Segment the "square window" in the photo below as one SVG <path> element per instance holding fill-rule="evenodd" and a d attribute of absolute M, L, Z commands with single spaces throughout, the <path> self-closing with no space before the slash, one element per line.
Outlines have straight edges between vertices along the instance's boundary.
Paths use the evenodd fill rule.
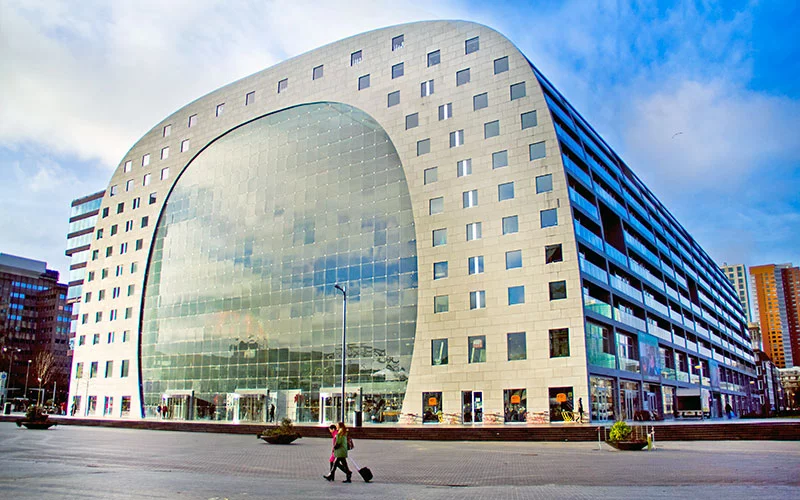
<path fill-rule="evenodd" d="M 544 158 L 546 156 L 545 143 L 544 141 L 529 145 L 529 156 L 531 161 L 538 159 Z"/>
<path fill-rule="evenodd" d="M 163 128 L 163 137 L 167 137 L 171 135 L 171 124 L 169 125 L 165 125 Z"/>
<path fill-rule="evenodd" d="M 473 96 L 473 107 L 474 111 L 476 111 L 488 107 L 488 93 L 484 93 Z"/>
<path fill-rule="evenodd" d="M 465 55 L 475 52 L 479 51 L 479 37 L 475 37 L 465 41 Z"/>
<path fill-rule="evenodd" d="M 256 96 L 255 91 L 253 91 L 246 94 L 245 104 L 246 106 L 254 104 Z"/>
<path fill-rule="evenodd" d="M 433 167 L 424 170 L 424 184 L 430 184 L 438 181 L 438 167 Z"/>
<path fill-rule="evenodd" d="M 215 109 L 215 116 L 218 117 L 222 116 L 222 115 L 224 111 L 224 103 L 221 103 L 217 105 Z"/>
<path fill-rule="evenodd" d="M 387 107 L 391 107 L 399 104 L 400 102 L 400 91 L 396 91 L 389 93 L 387 97 Z"/>
<path fill-rule="evenodd" d="M 421 91 L 420 93 L 421 97 L 431 96 L 434 92 L 434 80 L 429 80 L 421 83 Z"/>
<path fill-rule="evenodd" d="M 439 214 L 443 212 L 444 204 L 443 197 L 436 197 L 438 198 L 433 198 L 429 200 L 429 214 L 432 215 Z"/>
<path fill-rule="evenodd" d="M 167 168 L 163 168 L 161 172 L 161 180 L 167 180 L 169 177 L 169 167 L 165 167 Z"/>
<path fill-rule="evenodd" d="M 536 194 L 550 192 L 553 190 L 552 181 L 552 174 L 547 174 L 542 176 L 537 176 L 535 180 L 536 186 Z"/>
<path fill-rule="evenodd" d="M 151 174 L 148 173 L 143 176 L 143 186 L 147 186 L 150 184 L 151 180 Z"/>
<path fill-rule="evenodd" d="M 510 99 L 513 100 L 519 99 L 526 96 L 526 89 L 525 82 L 520 82 L 510 86 Z"/>
<path fill-rule="evenodd" d="M 157 200 L 157 196 L 156 193 L 150 193 L 149 198 L 149 204 L 155 204 Z"/>
<path fill-rule="evenodd" d="M 351 67 L 361 63 L 363 59 L 362 52 L 361 50 L 351 53 L 350 63 Z"/>
<path fill-rule="evenodd" d="M 507 333 L 507 347 L 508 361 L 524 360 L 527 359 L 526 338 L 526 332 Z"/>
<path fill-rule="evenodd" d="M 550 227 L 559 225 L 558 224 L 557 209 L 549 209 L 540 211 L 540 215 L 541 227 L 544 228 Z"/>
<path fill-rule="evenodd" d="M 466 225 L 466 241 L 470 241 L 477 240 L 482 238 L 482 222 L 476 222 L 472 223 Z"/>
<path fill-rule="evenodd" d="M 467 69 L 461 70 L 456 73 L 456 85 L 459 86 L 470 82 L 470 70 L 468 67 Z"/>
<path fill-rule="evenodd" d="M 485 257 L 481 256 L 468 257 L 468 275 L 482 274 L 484 271 L 484 258 Z"/>
<path fill-rule="evenodd" d="M 514 190 L 514 182 L 509 182 L 507 183 L 503 183 L 498 186 L 498 201 L 503 201 L 513 199 L 515 195 Z"/>
<path fill-rule="evenodd" d="M 445 295 L 440 296 L 434 296 L 434 314 L 440 313 L 449 312 L 449 296 Z"/>
<path fill-rule="evenodd" d="M 448 365 L 448 339 L 433 339 L 431 342 L 431 362 L 432 366 Z"/>
<path fill-rule="evenodd" d="M 471 190 L 462 193 L 463 208 L 469 208 L 474 207 L 478 205 L 478 190 Z"/>
<path fill-rule="evenodd" d="M 452 103 L 448 103 L 439 106 L 438 111 L 438 118 L 440 121 L 452 118 Z"/>
<path fill-rule="evenodd" d="M 513 250 L 505 253 L 506 268 L 507 270 L 511 269 L 522 268 L 522 250 Z"/>
<path fill-rule="evenodd" d="M 169 146 L 162 148 L 161 153 L 161 160 L 165 160 L 168 159 L 169 155 Z"/>
<path fill-rule="evenodd" d="M 516 305 L 525 303 L 524 286 L 515 286 L 511 287 L 508 287 L 508 305 Z"/>
<path fill-rule="evenodd" d="M 440 64 L 440 52 L 441 51 L 437 50 L 427 54 L 427 66 L 430 67 Z"/>
<path fill-rule="evenodd" d="M 546 264 L 554 263 L 563 261 L 562 244 L 556 244 L 554 245 L 549 245 L 545 247 Z"/>
<path fill-rule="evenodd" d="M 550 358 L 559 357 L 570 357 L 569 340 L 569 330 L 565 328 L 561 329 L 553 329 L 549 330 L 550 350 Z"/>
<path fill-rule="evenodd" d="M 417 142 L 417 156 L 420 156 L 425 154 L 430 153 L 430 139 L 424 139 Z"/>
<path fill-rule="evenodd" d="M 482 290 L 478 291 L 470 291 L 470 310 L 485 308 L 486 304 L 485 291 Z"/>
<path fill-rule="evenodd" d="M 558 300 L 567 298 L 566 281 L 559 281 L 555 282 L 549 282 L 549 290 L 550 300 Z"/>
<path fill-rule="evenodd" d="M 132 161 L 129 160 L 124 163 L 123 171 L 126 173 L 130 172 L 132 169 Z"/>
<path fill-rule="evenodd" d="M 368 74 L 366 75 L 360 76 L 358 79 L 358 91 L 363 90 L 370 87 L 370 75 Z"/>
<path fill-rule="evenodd" d="M 462 177 L 467 176 L 472 174 L 472 166 L 471 159 L 464 159 L 466 160 L 461 160 L 457 162 L 457 176 Z"/>
<path fill-rule="evenodd" d="M 451 132 L 450 131 L 449 142 L 451 148 L 456 147 L 462 146 L 464 143 L 464 129 Z"/>
<path fill-rule="evenodd" d="M 523 130 L 525 129 L 534 127 L 538 125 L 537 113 L 535 110 L 521 114 L 521 127 Z"/>
<path fill-rule="evenodd" d="M 499 58 L 494 60 L 494 74 L 496 75 L 505 72 L 509 70 L 509 63 L 508 58 L 506 55 L 505 57 Z"/>
<path fill-rule="evenodd" d="M 505 235 L 517 233 L 519 231 L 518 222 L 518 216 L 514 215 L 515 216 L 504 217 L 502 220 L 502 234 Z"/>
<path fill-rule="evenodd" d="M 446 278 L 448 277 L 448 264 L 447 260 L 442 262 L 435 262 L 433 267 L 434 273 L 433 279 L 436 280 Z"/>
<path fill-rule="evenodd" d="M 484 124 L 484 135 L 485 139 L 487 139 L 501 135 L 500 134 L 500 128 L 499 119 L 494 121 L 488 122 Z"/>
<path fill-rule="evenodd" d="M 280 93 L 288 89 L 288 79 L 283 79 L 278 82 L 277 88 L 277 92 Z"/>
<path fill-rule="evenodd" d="M 190 146 L 190 140 L 188 139 L 186 139 L 181 142 L 180 149 L 181 152 L 186 152 L 189 150 Z"/>
<path fill-rule="evenodd" d="M 395 51 L 403 48 L 404 46 L 404 35 L 400 35 L 395 37 L 392 39 L 392 51 Z"/>
<path fill-rule="evenodd" d="M 142 166 L 148 166 L 150 163 L 150 154 L 144 154 L 142 158 Z"/>
<path fill-rule="evenodd" d="M 486 362 L 486 337 L 482 335 L 480 336 L 468 336 L 468 343 L 469 355 L 468 362 L 471 363 L 479 363 Z"/>
<path fill-rule="evenodd" d="M 144 217 L 142 217 L 141 222 L 141 228 L 143 228 L 148 227 L 149 219 L 148 215 Z"/>
<path fill-rule="evenodd" d="M 492 154 L 492 165 L 493 169 L 501 168 L 508 166 L 508 153 L 505 149 L 504 151 L 499 151 Z"/>
<path fill-rule="evenodd" d="M 324 72 L 324 68 L 323 64 L 313 68 L 312 71 L 312 80 L 322 79 Z"/>
<path fill-rule="evenodd" d="M 446 227 L 441 229 L 433 230 L 432 233 L 432 246 L 434 247 L 446 245 L 447 241 L 447 231 Z"/>
<path fill-rule="evenodd" d="M 405 119 L 405 126 L 406 130 L 417 127 L 419 124 L 419 117 L 418 113 L 412 113 L 414 114 L 407 115 Z"/>
<path fill-rule="evenodd" d="M 188 127 L 190 128 L 197 125 L 197 115 L 195 114 L 189 117 L 188 123 Z"/>
<path fill-rule="evenodd" d="M 401 62 L 392 66 L 391 71 L 392 80 L 393 79 L 398 78 L 404 75 L 404 63 Z"/>

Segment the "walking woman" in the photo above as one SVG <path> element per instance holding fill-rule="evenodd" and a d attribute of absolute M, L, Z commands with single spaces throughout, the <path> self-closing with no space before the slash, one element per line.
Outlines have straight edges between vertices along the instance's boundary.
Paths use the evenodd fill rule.
<path fill-rule="evenodd" d="M 343 471 L 346 475 L 346 479 L 343 483 L 350 483 L 351 482 L 352 473 L 347 465 L 348 447 L 348 430 L 344 422 L 339 422 L 333 452 L 335 459 L 334 466 L 329 475 L 323 477 L 329 481 L 334 481 L 335 472 L 337 468 Z"/>
<path fill-rule="evenodd" d="M 329 427 L 329 431 L 331 435 L 332 439 L 332 449 L 331 454 L 329 460 L 329 475 L 332 475 L 335 469 L 335 462 L 336 458 L 335 457 L 333 448 L 336 443 L 337 430 L 337 426 L 332 423 Z M 322 476 L 326 478 L 329 476 Z"/>

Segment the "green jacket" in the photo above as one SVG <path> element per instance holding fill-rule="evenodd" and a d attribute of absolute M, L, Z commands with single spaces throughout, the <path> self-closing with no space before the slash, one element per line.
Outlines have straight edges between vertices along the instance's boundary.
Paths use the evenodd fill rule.
<path fill-rule="evenodd" d="M 342 432 L 340 431 L 337 435 L 336 440 L 333 451 L 334 457 L 339 458 L 348 458 L 347 439 L 348 432 Z"/>

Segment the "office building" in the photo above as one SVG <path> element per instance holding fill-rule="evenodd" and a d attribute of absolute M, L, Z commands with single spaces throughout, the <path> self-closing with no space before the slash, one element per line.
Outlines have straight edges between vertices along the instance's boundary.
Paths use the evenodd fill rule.
<path fill-rule="evenodd" d="M 747 268 L 742 264 L 729 265 L 725 262 L 720 268 L 724 274 L 728 277 L 736 292 L 743 309 L 748 322 L 752 321 L 751 317 Z"/>
<path fill-rule="evenodd" d="M 264 422 L 269 408 L 302 423 L 329 423 L 344 404 L 350 421 L 359 410 L 367 423 L 470 425 L 485 423 L 537 423 L 570 420 L 580 404 L 593 421 L 640 418 L 652 414 L 672 418 L 677 388 L 707 389 L 715 415 L 727 403 L 746 409 L 756 364 L 736 290 L 708 255 L 614 151 L 510 41 L 490 28 L 469 22 L 441 21 L 399 25 L 362 34 L 308 52 L 207 94 L 159 122 L 124 154 L 103 196 L 88 255 L 70 392 L 80 417 L 155 418 L 160 406 L 170 419 Z M 347 342 L 342 346 L 343 296 L 336 284 L 347 292 Z M 343 353 L 346 357 L 346 397 L 340 398 Z"/>

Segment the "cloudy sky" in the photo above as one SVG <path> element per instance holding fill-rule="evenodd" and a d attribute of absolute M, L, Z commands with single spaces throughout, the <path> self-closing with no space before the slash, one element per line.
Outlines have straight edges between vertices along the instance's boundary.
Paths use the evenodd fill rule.
<path fill-rule="evenodd" d="M 124 154 L 152 125 L 193 100 L 221 86 L 319 46 L 375 28 L 424 19 L 465 19 L 489 25 L 509 37 L 576 107 L 718 262 L 757 264 L 800 260 L 800 50 L 794 24 L 800 13 L 795 1 L 561 1 L 314 1 L 93 0 L 63 1 L 1 0 L 0 5 L 0 252 L 44 260 L 64 274 L 69 267 L 65 252 L 70 200 L 103 189 Z"/>

